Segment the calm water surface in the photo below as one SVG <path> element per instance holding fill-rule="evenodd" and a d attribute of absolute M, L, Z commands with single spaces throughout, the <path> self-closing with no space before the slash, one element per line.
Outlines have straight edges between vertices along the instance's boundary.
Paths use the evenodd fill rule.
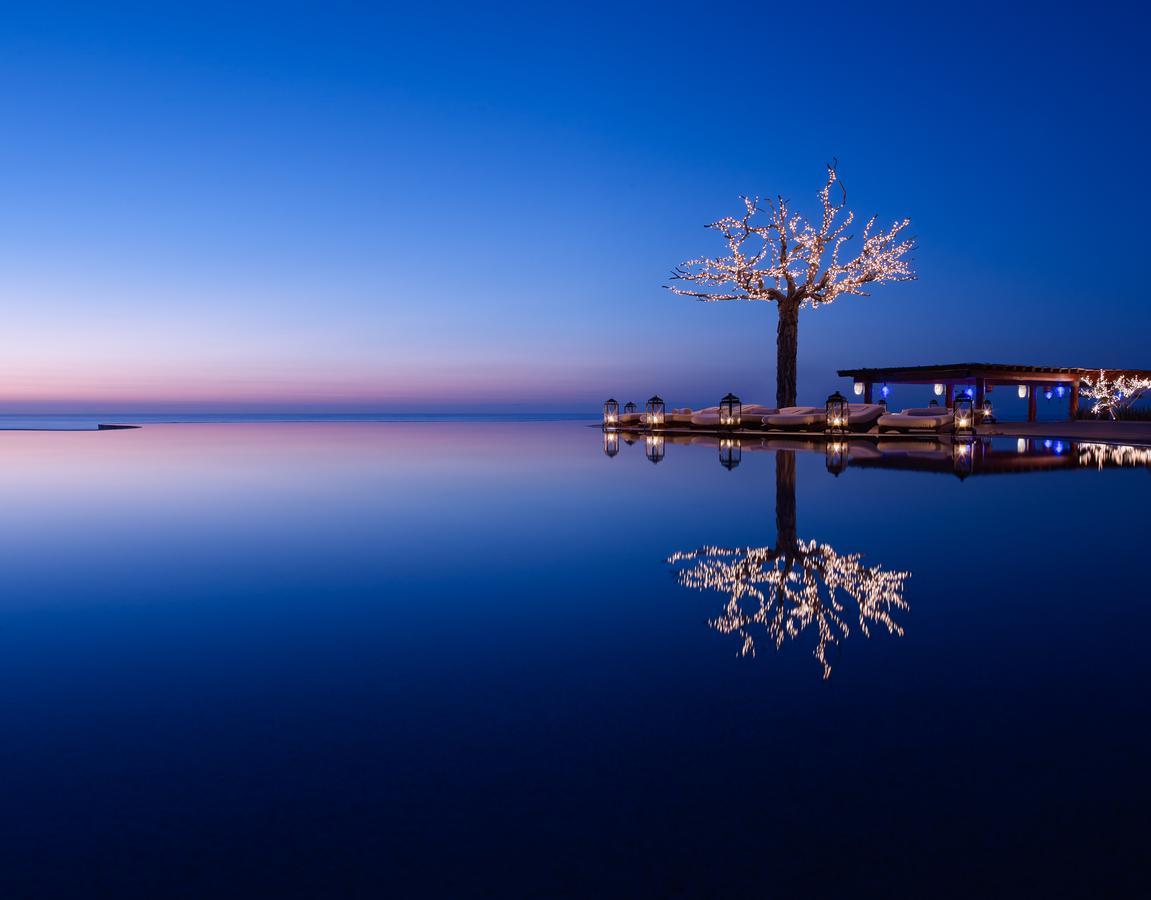
<path fill-rule="evenodd" d="M 5 896 L 769 896 L 910 893 L 929 895 L 1085 893 L 1138 886 L 1150 794 L 1148 768 L 1148 468 L 1061 468 L 961 478 L 927 466 L 850 465 L 834 478 L 823 452 L 744 452 L 738 468 L 719 466 L 717 447 L 668 445 L 658 466 L 647 460 L 643 441 L 606 457 L 600 432 L 576 421 L 157 425 L 129 432 L 0 433 L 0 674 L 0 892 Z"/>

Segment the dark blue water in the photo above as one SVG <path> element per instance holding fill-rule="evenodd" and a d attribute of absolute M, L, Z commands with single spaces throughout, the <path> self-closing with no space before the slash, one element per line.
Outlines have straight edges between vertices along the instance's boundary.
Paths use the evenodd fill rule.
<path fill-rule="evenodd" d="M 732 471 L 718 464 L 717 447 L 669 444 L 658 466 L 647 460 L 643 441 L 605 457 L 600 432 L 576 421 L 163 425 L 133 431 L 0 434 L 0 895 L 61 896 L 689 896 L 1105 894 L 1139 885 L 1149 795 L 1147 515 L 1151 478 L 1148 468 L 1061 468 L 992 476 L 852 465 L 833 477 L 823 452 L 747 451 Z M 717 629 L 737 583 L 771 594 L 770 565 L 749 566 L 717 591 L 682 586 L 670 555 L 712 545 L 736 553 L 812 546 L 828 548 L 799 566 L 779 647 L 765 619 L 730 635 Z M 828 559 L 852 589 L 832 592 L 840 619 L 819 660 L 819 614 L 830 615 Z M 886 607 L 874 579 L 907 572 Z M 862 595 L 899 629 L 859 614 Z M 803 606 L 808 576 L 819 602 Z"/>

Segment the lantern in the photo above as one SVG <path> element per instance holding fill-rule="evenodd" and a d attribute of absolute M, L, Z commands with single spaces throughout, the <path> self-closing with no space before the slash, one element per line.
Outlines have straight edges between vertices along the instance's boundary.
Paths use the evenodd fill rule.
<path fill-rule="evenodd" d="M 837 391 L 828 397 L 825 408 L 825 432 L 829 434 L 843 434 L 847 432 L 849 411 L 848 401 Z"/>
<path fill-rule="evenodd" d="M 663 460 L 665 453 L 665 438 L 661 435 L 648 435 L 645 441 L 645 454 L 648 460 L 655 464 L 657 464 Z"/>
<path fill-rule="evenodd" d="M 940 383 L 936 383 L 933 388 L 935 397 L 943 396 L 944 390 L 944 385 Z"/>
<path fill-rule="evenodd" d="M 864 395 L 865 387 L 863 383 L 856 380 L 853 384 L 853 392 L 856 397 Z"/>
<path fill-rule="evenodd" d="M 1021 437 L 1017 439 L 1016 450 L 1017 454 L 1023 454 L 1027 452 L 1028 446 L 1028 441 L 1024 438 Z"/>
<path fill-rule="evenodd" d="M 665 407 L 664 402 L 657 394 L 648 400 L 645 406 L 646 422 L 649 428 L 660 428 L 664 425 L 665 411 Z"/>
<path fill-rule="evenodd" d="M 722 466 L 730 471 L 740 464 L 741 460 L 741 445 L 740 441 L 733 439 L 721 439 L 719 446 L 719 460 Z"/>
<path fill-rule="evenodd" d="M 619 419 L 619 405 L 617 401 L 613 399 L 608 399 L 603 406 L 603 427 L 610 428 L 617 426 Z"/>
<path fill-rule="evenodd" d="M 975 425 L 972 399 L 968 396 L 962 395 L 955 398 L 953 409 L 954 417 L 953 431 L 955 435 L 973 435 Z"/>
<path fill-rule="evenodd" d="M 939 404 L 938 400 L 933 399 L 928 403 L 929 407 L 939 407 Z"/>
<path fill-rule="evenodd" d="M 890 393 L 890 388 L 885 382 L 882 387 L 881 392 L 883 399 L 885 400 L 889 397 Z"/>
<path fill-rule="evenodd" d="M 827 470 L 837 477 L 848 467 L 849 455 L 847 442 L 841 441 L 828 441 L 825 448 L 825 462 Z"/>
<path fill-rule="evenodd" d="M 629 401 L 624 407 L 624 414 L 633 414 L 637 412 L 637 407 L 635 403 Z"/>
<path fill-rule="evenodd" d="M 1065 395 L 1066 391 L 1066 387 L 1061 384 L 1056 387 L 1055 391 L 1058 398 L 1062 399 Z"/>
<path fill-rule="evenodd" d="M 721 401 L 719 407 L 719 421 L 721 426 L 735 428 L 739 427 L 741 423 L 742 406 L 739 398 L 731 393 L 728 393 Z"/>
<path fill-rule="evenodd" d="M 1020 399 L 1027 399 L 1028 395 L 1028 386 L 1020 384 L 1017 389 L 1017 394 Z"/>
<path fill-rule="evenodd" d="M 974 387 L 969 386 L 963 389 L 966 396 L 970 398 L 974 396 Z"/>
<path fill-rule="evenodd" d="M 620 437 L 618 432 L 605 430 L 603 434 L 603 452 L 610 458 L 616 456 L 620 450 Z"/>
<path fill-rule="evenodd" d="M 994 422 L 993 407 L 992 402 L 988 399 L 985 398 L 982 405 L 981 412 L 981 421 L 985 424 L 989 424 Z"/>
<path fill-rule="evenodd" d="M 1053 396 L 1053 391 L 1049 386 L 1044 392 L 1044 396 L 1046 400 L 1050 401 Z"/>

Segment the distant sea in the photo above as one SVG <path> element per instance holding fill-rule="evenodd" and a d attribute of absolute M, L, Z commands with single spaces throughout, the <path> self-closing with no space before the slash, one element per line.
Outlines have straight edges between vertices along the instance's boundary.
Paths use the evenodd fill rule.
<path fill-rule="evenodd" d="M 135 424 L 290 423 L 378 422 L 383 423 L 458 422 L 599 421 L 599 413 L 544 413 L 522 412 L 498 413 L 201 413 L 119 413 L 111 412 L 43 415 L 0 415 L 0 430 L 93 430 L 100 424 Z"/>

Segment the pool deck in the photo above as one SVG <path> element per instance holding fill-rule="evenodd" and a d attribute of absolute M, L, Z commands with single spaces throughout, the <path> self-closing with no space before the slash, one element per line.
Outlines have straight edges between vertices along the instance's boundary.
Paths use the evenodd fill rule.
<path fill-rule="evenodd" d="M 1077 420 L 1048 422 L 1003 422 L 979 426 L 974 434 L 979 437 L 1030 437 L 1053 438 L 1146 446 L 1151 446 L 1151 422 L 1136 422 Z M 698 436 L 707 437 L 750 439 L 760 438 L 826 441 L 829 437 L 822 429 L 785 431 L 762 429 L 747 429 L 721 430 L 699 428 L 668 427 L 652 432 L 642 427 L 620 427 L 613 430 L 619 433 L 639 436 L 653 434 L 669 438 Z M 873 430 L 866 432 L 852 432 L 831 437 L 836 441 L 850 441 L 951 440 L 953 436 L 950 431 L 880 432 Z"/>

